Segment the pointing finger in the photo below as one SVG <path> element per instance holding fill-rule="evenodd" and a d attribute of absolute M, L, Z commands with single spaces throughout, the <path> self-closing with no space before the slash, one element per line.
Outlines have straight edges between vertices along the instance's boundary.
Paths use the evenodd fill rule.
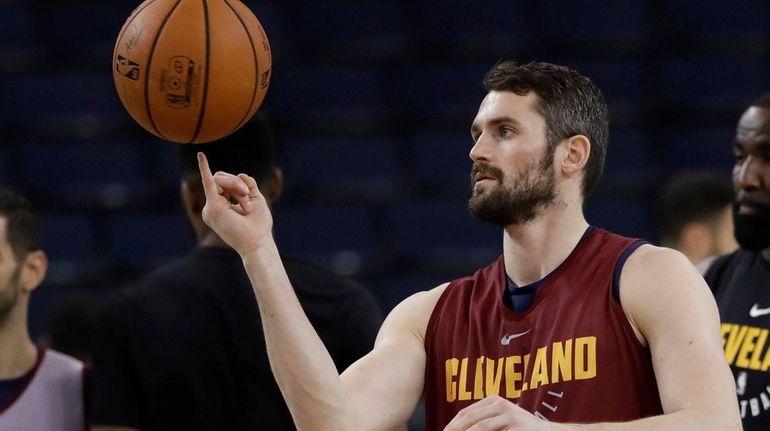
<path fill-rule="evenodd" d="M 206 157 L 202 151 L 197 153 L 198 164 L 203 186 L 204 192 L 208 201 L 213 201 L 214 198 L 219 195 L 218 187 L 214 180 Z"/>

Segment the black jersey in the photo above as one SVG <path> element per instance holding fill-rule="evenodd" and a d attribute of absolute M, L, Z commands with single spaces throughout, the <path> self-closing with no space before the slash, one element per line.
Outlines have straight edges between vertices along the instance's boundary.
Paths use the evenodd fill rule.
<path fill-rule="evenodd" d="M 705 277 L 715 295 L 720 312 L 723 344 L 726 357 L 735 377 L 740 410 L 745 431 L 770 431 L 770 338 L 770 263 L 759 253 L 740 250 L 732 254 L 720 257 L 710 268 Z"/>
<path fill-rule="evenodd" d="M 144 430 L 295 430 L 288 410 L 270 369 L 257 303 L 239 254 L 229 248 L 199 248 L 179 262 L 163 267 L 134 286 L 122 291 L 111 301 L 97 330 L 93 358 L 93 399 L 92 424 L 129 426 Z M 342 370 L 371 349 L 383 317 L 371 294 L 362 287 L 328 271 L 296 259 L 283 257 L 284 265 L 302 306 L 338 367 Z"/>

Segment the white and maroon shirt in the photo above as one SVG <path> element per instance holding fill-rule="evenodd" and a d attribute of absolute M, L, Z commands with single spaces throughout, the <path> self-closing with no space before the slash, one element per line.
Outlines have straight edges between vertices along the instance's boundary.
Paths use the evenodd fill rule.
<path fill-rule="evenodd" d="M 86 428 L 84 416 L 84 366 L 82 362 L 61 353 L 51 350 L 40 350 L 37 362 L 15 395 L 3 405 L 0 405 L 0 431 L 33 431 L 45 430 L 68 431 L 82 431 Z"/>

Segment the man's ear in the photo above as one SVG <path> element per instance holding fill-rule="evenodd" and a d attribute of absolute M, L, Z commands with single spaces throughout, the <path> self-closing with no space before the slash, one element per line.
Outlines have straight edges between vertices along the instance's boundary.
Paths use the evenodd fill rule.
<path fill-rule="evenodd" d="M 279 167 L 274 167 L 268 180 L 265 188 L 260 187 L 260 191 L 265 194 L 265 198 L 266 198 L 268 202 L 275 202 L 281 197 L 283 189 L 284 183 L 284 179 L 282 169 Z"/>
<path fill-rule="evenodd" d="M 186 213 L 190 216 L 195 216 L 200 215 L 205 204 L 205 200 L 201 200 L 200 193 L 197 193 L 197 187 L 186 180 L 182 180 L 180 187 L 181 200 Z"/>
<path fill-rule="evenodd" d="M 41 250 L 37 250 L 27 254 L 21 264 L 22 265 L 20 278 L 21 290 L 27 293 L 32 291 L 40 285 L 46 276 L 48 265 L 47 255 Z"/>
<path fill-rule="evenodd" d="M 590 154 L 591 148 L 590 140 L 584 135 L 574 135 L 566 140 L 562 145 L 564 149 L 562 153 L 561 169 L 565 174 L 570 175 L 584 170 Z"/>

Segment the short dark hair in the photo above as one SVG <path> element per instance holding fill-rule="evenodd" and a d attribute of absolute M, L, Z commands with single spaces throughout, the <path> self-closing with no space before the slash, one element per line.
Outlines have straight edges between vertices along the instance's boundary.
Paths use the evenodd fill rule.
<path fill-rule="evenodd" d="M 770 108 L 770 93 L 766 93 L 754 101 L 751 105 L 752 106 L 766 108 Z"/>
<path fill-rule="evenodd" d="M 258 112 L 255 116 L 235 132 L 219 140 L 203 144 L 176 144 L 177 159 L 181 168 L 182 179 L 200 184 L 200 178 L 197 161 L 197 152 L 203 152 L 208 159 L 212 172 L 223 171 L 235 174 L 244 173 L 253 177 L 259 182 L 266 181 L 270 176 L 275 166 L 275 149 L 273 133 L 268 120 L 264 114 Z"/>
<path fill-rule="evenodd" d="M 656 225 L 659 237 L 664 245 L 673 244 L 677 241 L 680 234 L 686 224 L 694 222 L 711 223 L 715 221 L 725 209 L 732 203 L 734 196 L 732 185 L 728 176 L 708 171 L 687 171 L 674 176 L 665 183 L 662 189 L 658 204 Z"/>
<path fill-rule="evenodd" d="M 545 118 L 548 149 L 552 153 L 560 141 L 579 134 L 585 135 L 591 141 L 591 149 L 583 180 L 582 191 L 585 199 L 595 188 L 603 171 L 609 132 L 608 108 L 600 90 L 590 79 L 567 67 L 541 62 L 532 62 L 520 65 L 511 61 L 505 61 L 494 66 L 484 77 L 483 84 L 487 91 L 508 91 L 522 96 L 533 91 L 538 97 L 536 109 Z"/>
<path fill-rule="evenodd" d="M 42 229 L 40 217 L 35 209 L 32 205 L 25 197 L 6 188 L 0 187 L 0 216 L 5 217 L 7 221 L 6 232 L 7 239 L 12 249 L 17 262 L 21 261 L 31 252 L 36 251 L 41 249 L 42 236 Z"/>

